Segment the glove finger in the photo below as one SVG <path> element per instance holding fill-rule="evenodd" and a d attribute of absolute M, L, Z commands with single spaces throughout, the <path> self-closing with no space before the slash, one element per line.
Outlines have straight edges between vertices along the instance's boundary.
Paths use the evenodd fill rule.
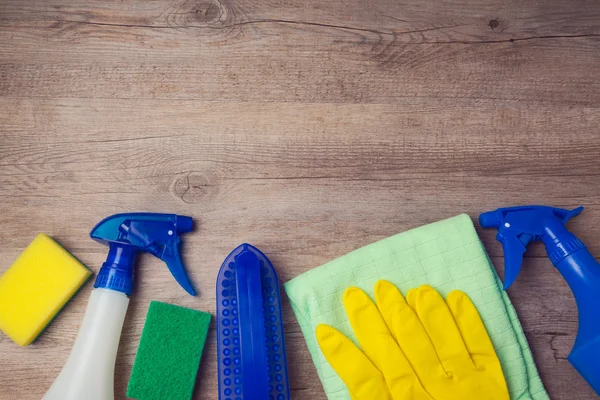
<path fill-rule="evenodd" d="M 316 333 L 318 344 L 326 359 L 347 386 L 354 400 L 369 400 L 373 399 L 392 400 L 383 375 L 359 349 L 347 338 L 336 329 L 327 325 L 322 324 L 317 326 Z"/>
<path fill-rule="evenodd" d="M 393 336 L 415 371 L 421 382 L 425 382 L 433 377 L 446 376 L 434 347 L 426 331 L 414 310 L 409 306 L 398 289 L 391 282 L 381 280 L 376 283 L 375 290 L 375 297 L 377 306 Z"/>
<path fill-rule="evenodd" d="M 495 350 L 488 334 L 477 310 L 470 299 L 464 292 L 456 290 L 450 293 L 446 300 L 449 309 L 453 316 L 469 353 L 476 366 L 480 367 L 487 363 L 494 362 L 499 363 Z"/>
<path fill-rule="evenodd" d="M 451 313 L 446 303 L 437 291 L 427 285 L 422 285 L 417 290 L 415 296 L 416 311 L 432 342 L 435 348 L 439 358 L 446 372 L 451 373 L 455 373 L 467 367 L 473 368 L 474 366 L 459 330 Z"/>
<path fill-rule="evenodd" d="M 406 295 L 406 301 L 409 306 L 416 312 L 416 297 L 417 289 L 415 288 L 413 288 L 409 290 Z"/>
<path fill-rule="evenodd" d="M 348 317 L 361 348 L 365 354 L 383 375 L 394 400 L 399 400 L 421 398 L 424 391 L 413 369 L 392 335 L 378 309 L 366 293 L 355 287 L 350 287 L 344 294 L 344 304 Z M 372 395 L 371 399 L 377 398 Z"/>

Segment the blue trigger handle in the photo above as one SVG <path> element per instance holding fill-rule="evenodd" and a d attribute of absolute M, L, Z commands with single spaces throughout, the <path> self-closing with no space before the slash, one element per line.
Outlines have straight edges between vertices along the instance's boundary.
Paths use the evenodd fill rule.
<path fill-rule="evenodd" d="M 166 263 L 168 268 L 172 275 L 182 288 L 191 295 L 195 297 L 196 293 L 186 273 L 181 257 L 179 249 L 181 241 L 178 237 L 175 242 L 166 247 L 161 259 Z"/>

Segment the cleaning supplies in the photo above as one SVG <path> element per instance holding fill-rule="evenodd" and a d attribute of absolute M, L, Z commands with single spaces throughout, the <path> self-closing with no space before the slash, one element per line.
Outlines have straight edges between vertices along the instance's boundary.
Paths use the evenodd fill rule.
<path fill-rule="evenodd" d="M 540 379 L 527 342 L 515 311 L 507 295 L 502 291 L 500 282 L 468 215 L 461 215 L 449 219 L 422 226 L 368 245 L 298 276 L 284 285 L 327 396 L 329 400 L 349 400 L 350 396 L 347 387 L 324 357 L 317 344 L 315 333 L 318 324 L 327 324 L 334 327 L 351 340 L 355 341 L 348 319 L 341 302 L 345 290 L 351 286 L 356 286 L 372 297 L 375 283 L 384 278 L 404 292 L 427 283 L 445 297 L 453 290 L 460 290 L 466 293 L 475 305 L 484 323 L 502 366 L 511 399 L 545 400 L 549 398 Z"/>
<path fill-rule="evenodd" d="M 120 336 L 132 289 L 134 274 L 134 265 L 137 252 L 147 252 L 163 260 L 179 284 L 191 295 L 196 295 L 186 275 L 179 253 L 179 234 L 192 231 L 192 218 L 173 214 L 132 213 L 114 215 L 102 221 L 91 231 L 90 236 L 101 243 L 109 246 L 109 254 L 97 277 L 80 330 L 70 355 L 60 374 L 42 400 L 114 400 L 114 367 Z"/>
<path fill-rule="evenodd" d="M 290 398 L 278 277 L 269 259 L 258 249 L 248 244 L 242 244 L 231 252 L 220 268 L 217 280 L 217 326 L 219 382 L 219 400 L 237 399 L 252 400 L 286 400 Z"/>
<path fill-rule="evenodd" d="M 191 400 L 201 357 L 212 316 L 208 313 L 164 303 L 151 301 L 127 391 L 127 397 L 142 400 Z"/>
<path fill-rule="evenodd" d="M 80 288 L 91 277 L 92 272 L 50 237 L 44 234 L 38 234 L 12 265 L 0 278 L 0 329 L 16 343 L 21 346 L 27 346 L 36 339 Z"/>
<path fill-rule="evenodd" d="M 354 400 L 509 400 L 507 387 L 498 358 L 477 310 L 466 294 L 460 291 L 452 291 L 445 301 L 434 289 L 427 285 L 409 291 L 406 301 L 394 285 L 384 280 L 376 282 L 374 291 L 376 304 L 359 288 L 351 287 L 345 291 L 343 301 L 346 312 L 362 351 L 340 332 L 327 325 L 318 325 L 316 331 L 317 340 L 325 357 L 347 385 Z"/>
<path fill-rule="evenodd" d="M 565 227 L 566 222 L 581 213 L 583 207 L 570 210 L 541 206 L 520 206 L 522 207 L 503 208 L 480 214 L 481 227 L 498 229 L 497 239 L 502 243 L 505 260 L 505 271 L 504 288 L 507 289 L 515 280 L 520 270 L 526 246 L 532 242 L 541 240 L 544 244 L 549 257 L 553 264 L 561 273 L 573 291 L 579 314 L 579 326 L 575 344 L 568 358 L 570 362 L 599 395 L 600 393 L 600 321 L 597 314 L 600 309 L 600 265 L 581 241 Z"/>

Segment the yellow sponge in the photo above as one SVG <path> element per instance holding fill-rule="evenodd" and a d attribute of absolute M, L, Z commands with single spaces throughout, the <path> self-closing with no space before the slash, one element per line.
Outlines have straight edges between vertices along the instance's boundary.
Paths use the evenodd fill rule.
<path fill-rule="evenodd" d="M 35 340 L 79 289 L 91 276 L 92 272 L 50 237 L 39 233 L 13 264 L 0 278 L 0 329 L 20 346 L 26 346 Z"/>

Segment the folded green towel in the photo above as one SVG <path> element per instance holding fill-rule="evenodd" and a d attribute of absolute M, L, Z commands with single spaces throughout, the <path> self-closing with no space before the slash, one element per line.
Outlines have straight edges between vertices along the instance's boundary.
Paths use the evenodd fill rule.
<path fill-rule="evenodd" d="M 323 323 L 331 325 L 356 342 L 342 304 L 342 296 L 345 289 L 351 286 L 357 286 L 373 297 L 374 283 L 380 279 L 385 279 L 395 284 L 405 294 L 410 289 L 426 283 L 437 289 L 445 297 L 451 290 L 458 289 L 467 293 L 478 309 L 494 345 L 503 368 L 512 400 L 536 400 L 549 399 L 538 373 L 530 349 L 515 311 L 496 274 L 468 215 L 459 216 L 424 226 L 390 237 L 357 250 L 303 274 L 287 282 L 284 286 L 329 400 L 349 400 L 350 396 L 346 386 L 326 361 L 317 344 L 315 330 L 318 324 Z"/>

